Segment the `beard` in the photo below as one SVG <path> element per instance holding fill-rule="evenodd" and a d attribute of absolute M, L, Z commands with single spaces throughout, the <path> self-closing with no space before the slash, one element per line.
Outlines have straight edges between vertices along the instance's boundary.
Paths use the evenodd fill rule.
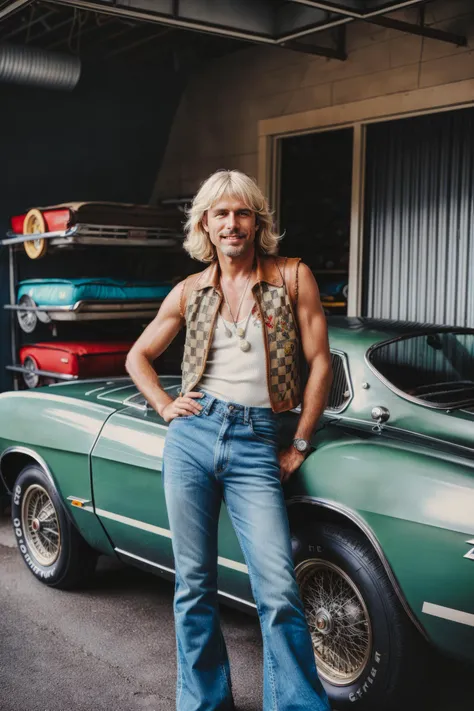
<path fill-rule="evenodd" d="M 245 253 L 249 248 L 252 244 L 242 235 L 242 243 L 230 245 L 221 243 L 219 246 L 220 251 L 225 255 L 231 257 L 238 257 Z"/>
<path fill-rule="evenodd" d="M 246 250 L 246 243 L 239 245 L 221 245 L 221 252 L 225 255 L 231 257 L 237 257 L 242 255 Z"/>

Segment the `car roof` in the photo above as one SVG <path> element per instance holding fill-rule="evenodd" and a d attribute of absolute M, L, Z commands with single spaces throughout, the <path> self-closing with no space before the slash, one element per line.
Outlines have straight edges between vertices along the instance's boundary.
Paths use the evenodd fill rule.
<path fill-rule="evenodd" d="M 448 332 L 452 331 L 459 332 L 474 333 L 474 329 L 452 326 L 444 326 L 433 324 L 370 318 L 338 316 L 329 316 L 327 320 L 329 337 L 331 346 L 343 350 L 354 346 L 368 348 L 373 345 L 401 337 L 422 335 L 432 333 Z"/>

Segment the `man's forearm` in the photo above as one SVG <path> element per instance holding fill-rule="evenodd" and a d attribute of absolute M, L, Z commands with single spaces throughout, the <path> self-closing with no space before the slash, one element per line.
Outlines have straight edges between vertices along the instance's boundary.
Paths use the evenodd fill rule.
<path fill-rule="evenodd" d="M 151 364 L 145 356 L 141 354 L 132 354 L 127 358 L 126 365 L 127 371 L 137 387 L 151 406 L 161 415 L 163 408 L 174 400 L 172 399 L 161 386 L 158 376 Z"/>
<path fill-rule="evenodd" d="M 319 419 L 327 405 L 328 396 L 332 381 L 332 371 L 330 363 L 325 358 L 322 363 L 318 358 L 311 364 L 308 380 L 304 391 L 300 419 L 294 436 L 308 440 L 310 440 Z"/>

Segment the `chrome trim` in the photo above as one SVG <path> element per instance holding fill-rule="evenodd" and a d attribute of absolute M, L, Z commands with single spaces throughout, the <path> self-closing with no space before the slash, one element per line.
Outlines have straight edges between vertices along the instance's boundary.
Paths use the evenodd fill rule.
<path fill-rule="evenodd" d="M 422 433 L 388 424 L 383 422 L 382 428 L 378 435 L 386 435 L 390 437 L 392 442 L 405 442 L 402 439 L 403 435 L 409 435 L 417 440 L 423 446 L 435 445 L 439 451 L 445 452 L 445 448 L 448 447 L 452 450 L 459 450 L 456 454 L 461 457 L 468 457 L 470 466 L 472 466 L 472 447 Z M 352 417 L 341 417 L 338 423 L 358 430 L 369 431 L 373 431 L 374 425 L 373 421 Z"/>
<path fill-rule="evenodd" d="M 138 313 L 153 311 L 160 307 L 165 297 L 151 300 L 133 300 L 121 302 L 109 300 L 97 301 L 80 300 L 71 305 L 55 306 L 51 305 L 35 306 L 25 306 L 21 304 L 4 304 L 3 308 L 7 310 L 20 311 L 45 312 L 56 316 L 55 320 L 65 320 L 68 315 L 72 318 L 78 314 L 84 317 L 88 316 L 92 318 L 94 314 L 105 314 L 112 318 L 116 317 L 117 313 L 123 314 Z"/>
<path fill-rule="evenodd" d="M 126 551 L 122 549 L 115 547 L 114 550 L 118 553 L 132 558 L 139 561 L 163 571 L 165 571 L 174 575 L 175 573 L 175 568 L 170 568 L 164 565 L 160 564 L 154 562 L 132 553 Z"/>
<path fill-rule="evenodd" d="M 96 508 L 95 513 L 99 516 L 106 518 L 158 535 L 171 539 L 172 538 L 172 534 L 170 530 L 128 517 L 98 508 Z M 247 574 L 248 574 L 248 567 L 244 564 L 218 555 L 218 564 L 225 567 Z"/>
<path fill-rule="evenodd" d="M 164 296 L 151 299 L 139 299 L 123 301 L 103 300 L 104 301 L 94 300 L 81 300 L 76 302 L 69 310 L 83 314 L 106 313 L 111 315 L 116 312 L 123 313 L 135 312 L 136 310 L 147 311 L 153 311 L 160 307 L 165 298 Z"/>
<path fill-rule="evenodd" d="M 84 499 L 80 497 L 70 496 L 68 496 L 67 499 L 69 501 L 77 501 L 81 502 L 82 506 L 74 507 L 76 509 L 83 510 L 92 513 L 94 513 L 94 509 L 92 504 L 92 500 L 88 499 Z"/>
<path fill-rule="evenodd" d="M 410 619 L 426 640 L 430 639 L 423 627 L 414 614 L 405 598 L 400 586 L 395 576 L 379 542 L 372 530 L 363 519 L 355 511 L 333 501 L 310 496 L 294 496 L 286 501 L 288 507 L 298 503 L 314 505 L 332 510 L 341 514 L 350 520 L 366 535 L 383 565 L 386 573 L 402 606 Z"/>
<path fill-rule="evenodd" d="M 128 389 L 130 387 L 134 386 L 133 382 L 130 378 L 126 378 L 130 381 L 127 385 L 125 385 L 111 389 L 113 390 L 108 390 L 108 391 L 97 396 L 97 400 L 109 400 L 109 396 L 114 393 L 124 390 Z M 115 400 L 113 400 L 113 402 L 118 402 Z"/>
<path fill-rule="evenodd" d="M 122 225 L 98 225 L 90 223 L 79 223 L 68 229 L 50 232 L 38 233 L 37 237 L 51 242 L 52 246 L 63 246 L 75 243 L 92 244 L 104 246 L 175 246 L 182 238 L 180 233 L 171 228 L 145 227 Z M 32 241 L 31 234 L 23 235 L 8 230 L 6 239 L 0 241 L 0 245 L 12 245 Z M 134 231 L 147 234 L 145 239 L 130 237 L 129 233 Z"/>
<path fill-rule="evenodd" d="M 75 225 L 74 227 L 64 230 L 49 232 L 39 233 L 36 235 L 36 239 L 46 239 L 46 240 L 58 237 L 72 237 L 77 231 L 79 226 Z M 0 244 L 5 245 L 18 244 L 33 240 L 31 234 L 23 235 L 18 234 L 8 230 L 7 235 L 7 239 L 1 240 Z"/>
<path fill-rule="evenodd" d="M 8 486 L 3 476 L 1 467 L 3 458 L 10 454 L 16 453 L 19 454 L 23 454 L 29 456 L 37 462 L 43 469 L 50 483 L 56 491 L 56 486 L 50 470 L 44 459 L 34 451 L 22 446 L 12 446 L 3 451 L 0 457 L 0 476 L 5 487 L 13 495 L 13 491 Z"/>
<path fill-rule="evenodd" d="M 106 379 L 106 385 L 102 386 L 105 388 L 108 385 L 113 385 L 116 381 L 132 380 L 127 376 L 114 376 Z M 77 384 L 87 383 L 103 383 L 104 381 L 104 377 L 96 377 L 98 378 L 82 379 L 78 379 Z M 68 383 L 54 383 L 48 387 L 56 387 L 65 385 Z M 94 388 L 96 389 L 86 392 L 86 396 L 101 388 Z"/>
<path fill-rule="evenodd" d="M 125 516 L 104 510 L 96 507 L 95 512 L 97 515 L 127 525 L 158 535 L 168 538 L 171 538 L 171 530 L 163 528 Z"/>
<path fill-rule="evenodd" d="M 64 374 L 41 370 L 39 369 L 30 369 L 23 366 L 12 365 L 8 365 L 4 367 L 11 371 L 26 373 L 32 373 L 43 376 L 47 377 L 51 377 L 59 379 L 66 381 L 77 380 L 78 376 L 76 375 Z"/>
<path fill-rule="evenodd" d="M 474 614 L 451 608 L 427 602 L 424 602 L 422 609 L 423 613 L 458 623 L 474 627 Z"/>
<path fill-rule="evenodd" d="M 452 403 L 447 406 L 431 403 L 411 395 L 399 389 L 384 376 L 374 365 L 370 360 L 371 355 L 378 349 L 390 344 L 415 338 L 427 336 L 437 333 L 445 333 L 474 335 L 474 329 L 461 327 L 454 329 L 440 326 L 438 330 L 432 329 L 426 332 L 414 332 L 395 337 L 384 341 L 379 342 L 369 347 L 364 356 L 365 363 L 378 379 L 392 392 L 403 399 L 417 405 L 433 410 L 443 412 L 455 409 L 461 409 L 474 404 L 474 400 L 466 401 L 463 406 Z"/>
<path fill-rule="evenodd" d="M 349 370 L 347 354 L 344 352 L 337 349 L 330 349 L 330 353 L 336 355 L 342 359 L 344 370 L 350 393 L 350 396 L 347 401 L 343 404 L 341 408 L 337 409 L 325 409 L 323 413 L 329 416 L 336 414 L 339 414 L 345 411 L 352 401 L 354 397 L 354 390 Z"/>
<path fill-rule="evenodd" d="M 350 396 L 346 403 L 339 409 L 325 409 L 322 414 L 330 417 L 336 414 L 339 414 L 345 411 L 352 401 L 354 397 L 354 390 L 348 364 L 348 359 L 346 353 L 337 349 L 330 348 L 330 353 L 341 357 L 350 392 Z M 290 411 L 299 414 L 301 413 L 301 405 L 297 406 Z"/>
<path fill-rule="evenodd" d="M 147 402 L 143 403 L 139 403 L 133 402 L 134 399 L 140 397 L 145 399 L 144 395 L 138 391 L 138 392 L 130 396 L 123 401 L 123 405 L 127 407 L 131 407 L 139 410 L 145 412 L 149 410 L 153 410 L 153 407 Z M 162 388 L 167 391 L 172 389 L 176 387 L 176 384 Z M 179 382 L 182 376 L 172 375 L 165 377 L 176 378 Z"/>
<path fill-rule="evenodd" d="M 115 548 L 116 552 L 139 561 L 144 563 L 152 567 L 158 568 L 158 569 L 175 575 L 175 569 L 151 561 L 135 554 L 130 553 L 124 550 L 119 548 Z M 243 605 L 256 609 L 256 605 L 241 598 L 237 597 L 225 592 L 218 590 L 219 595 L 232 600 Z"/>
<path fill-rule="evenodd" d="M 474 561 L 474 548 L 472 548 L 469 552 L 464 555 L 463 557 L 467 559 L 472 560 Z M 465 542 L 469 545 L 474 545 L 474 539 L 470 539 Z"/>

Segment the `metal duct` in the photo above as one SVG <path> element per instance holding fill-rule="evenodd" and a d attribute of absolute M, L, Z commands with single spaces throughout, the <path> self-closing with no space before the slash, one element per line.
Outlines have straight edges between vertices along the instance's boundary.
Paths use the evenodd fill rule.
<path fill-rule="evenodd" d="M 81 62 L 79 58 L 71 55 L 51 52 L 38 48 L 23 46 L 7 45 L 0 45 L 0 81 L 35 87 L 66 91 L 71 91 L 76 85 L 80 77 L 81 69 Z"/>

